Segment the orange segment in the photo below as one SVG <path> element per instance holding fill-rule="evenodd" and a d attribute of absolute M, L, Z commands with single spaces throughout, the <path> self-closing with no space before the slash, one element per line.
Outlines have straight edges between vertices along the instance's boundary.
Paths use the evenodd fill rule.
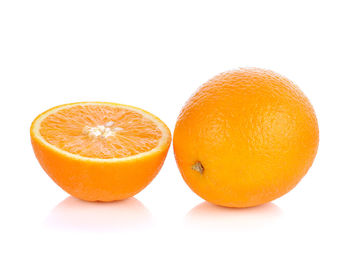
<path fill-rule="evenodd" d="M 110 201 L 123 199 L 133 196 L 149 184 L 159 171 L 164 161 L 171 142 L 171 134 L 166 125 L 157 117 L 145 111 L 135 107 L 112 103 L 89 102 L 62 105 L 55 107 L 39 115 L 33 122 L 31 128 L 31 140 L 36 157 L 47 174 L 62 188 L 70 194 L 80 199 L 92 201 Z"/>

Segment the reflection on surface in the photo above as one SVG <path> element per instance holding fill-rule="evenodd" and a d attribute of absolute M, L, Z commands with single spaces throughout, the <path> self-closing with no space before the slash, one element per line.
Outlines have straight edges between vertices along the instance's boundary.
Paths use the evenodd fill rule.
<path fill-rule="evenodd" d="M 79 200 L 70 196 L 57 205 L 51 212 L 47 218 L 46 223 L 49 227 L 55 227 L 56 229 L 73 230 L 102 231 L 120 230 L 140 228 L 150 225 L 152 221 L 151 213 L 148 210 L 141 202 L 134 198 L 130 198 L 122 201 L 110 202 L 87 202 Z"/>
<path fill-rule="evenodd" d="M 252 230 L 270 224 L 278 219 L 282 215 L 282 211 L 278 206 L 273 203 L 268 203 L 260 206 L 248 208 L 229 208 L 217 206 L 207 202 L 203 202 L 192 209 L 186 216 L 186 225 L 200 229 L 224 231 L 229 230 L 237 231 L 246 230 Z"/>

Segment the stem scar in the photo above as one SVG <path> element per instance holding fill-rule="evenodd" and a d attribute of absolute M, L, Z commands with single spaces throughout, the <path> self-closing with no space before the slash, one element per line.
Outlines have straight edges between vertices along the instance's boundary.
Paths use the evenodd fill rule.
<path fill-rule="evenodd" d="M 203 174 L 204 170 L 204 168 L 200 161 L 196 161 L 192 166 L 192 168 L 191 166 L 192 170 L 199 172 L 201 174 Z"/>

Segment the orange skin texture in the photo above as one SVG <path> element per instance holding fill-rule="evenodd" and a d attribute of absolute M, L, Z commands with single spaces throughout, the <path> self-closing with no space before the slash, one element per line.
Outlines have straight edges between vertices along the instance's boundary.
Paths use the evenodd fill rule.
<path fill-rule="evenodd" d="M 222 73 L 201 86 L 198 90 L 188 101 L 181 111 L 176 124 L 173 143 L 176 161 L 182 176 L 190 188 L 198 195 L 204 199 L 215 204 L 228 207 L 250 207 L 269 202 L 285 194 L 295 187 L 311 166 L 317 153 L 319 138 L 318 124 L 314 110 L 307 98 L 295 84 L 278 74 L 268 70 L 253 68 L 244 68 L 238 70 Z M 193 170 L 193 165 L 199 161 L 204 171 Z"/>
<path fill-rule="evenodd" d="M 87 160 L 81 160 L 69 157 L 49 147 L 39 140 L 33 133 L 33 129 L 31 127 L 31 140 L 34 152 L 40 164 L 47 174 L 52 178 L 55 183 L 68 193 L 77 198 L 88 201 L 109 201 L 122 200 L 133 196 L 145 188 L 151 182 L 161 169 L 167 154 L 170 145 L 171 139 L 164 145 L 162 149 L 151 154 L 141 157 L 126 161 L 106 162 Z"/>

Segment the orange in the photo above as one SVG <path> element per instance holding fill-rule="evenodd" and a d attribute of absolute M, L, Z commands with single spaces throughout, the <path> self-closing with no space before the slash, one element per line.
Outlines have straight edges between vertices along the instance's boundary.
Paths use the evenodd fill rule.
<path fill-rule="evenodd" d="M 255 68 L 243 68 L 241 69 L 220 74 L 201 86 L 198 90 L 188 101 L 181 111 L 176 124 L 173 143 L 176 160 L 180 171 L 185 181 L 194 192 L 204 199 L 215 204 L 230 207 L 246 207 L 259 205 L 273 200 L 283 195 L 295 187 L 311 166 L 316 155 L 319 141 L 319 134 L 318 125 L 315 113 L 309 101 L 297 86 L 286 78 L 272 71 Z"/>
<path fill-rule="evenodd" d="M 149 184 L 159 171 L 165 159 L 171 140 L 171 134 L 168 128 L 160 119 L 149 113 L 138 108 L 114 103 L 94 102 L 83 102 L 62 105 L 53 108 L 41 114 L 33 121 L 30 131 L 33 148 L 38 161 L 49 176 L 63 189 L 74 197 L 89 201 L 111 201 L 124 199 L 135 195 Z"/>

